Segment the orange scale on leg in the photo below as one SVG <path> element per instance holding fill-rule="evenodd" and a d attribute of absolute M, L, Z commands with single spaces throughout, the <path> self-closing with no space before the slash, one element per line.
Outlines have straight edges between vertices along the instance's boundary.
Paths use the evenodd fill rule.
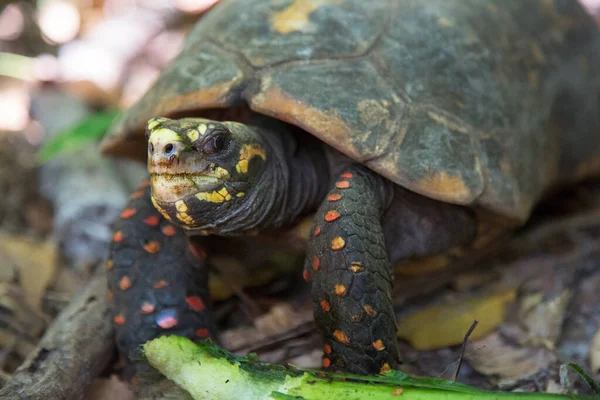
<path fill-rule="evenodd" d="M 303 273 L 303 277 L 306 282 L 310 282 L 311 281 L 311 277 L 308 271 L 306 270 L 304 270 Z"/>
<path fill-rule="evenodd" d="M 144 224 L 148 225 L 149 226 L 156 226 L 159 224 L 160 220 L 160 219 L 157 215 L 153 215 L 148 217 L 143 220 Z"/>
<path fill-rule="evenodd" d="M 200 328 L 195 331 L 195 335 L 200 338 L 206 338 L 209 336 L 209 332 L 208 329 L 204 328 Z"/>
<path fill-rule="evenodd" d="M 198 259 L 202 260 L 206 259 L 207 256 L 205 251 L 201 246 L 197 244 L 191 243 L 189 246 L 191 252 L 194 257 Z"/>
<path fill-rule="evenodd" d="M 164 329 L 170 329 L 174 327 L 179 323 L 178 319 L 174 310 L 164 310 L 156 317 L 156 321 L 157 325 Z"/>
<path fill-rule="evenodd" d="M 176 229 L 171 225 L 165 225 L 161 230 L 164 235 L 169 236 L 174 236 L 176 233 Z"/>
<path fill-rule="evenodd" d="M 155 254 L 160 251 L 161 247 L 160 243 L 157 241 L 148 241 L 150 242 L 146 243 L 143 247 L 145 251 L 151 254 Z"/>
<path fill-rule="evenodd" d="M 315 272 L 319 270 L 320 268 L 320 260 L 317 256 L 313 256 L 312 267 Z"/>
<path fill-rule="evenodd" d="M 203 300 L 200 297 L 196 296 L 189 296 L 187 297 L 186 298 L 186 302 L 192 310 L 199 312 L 201 312 L 205 310 L 205 304 Z"/>

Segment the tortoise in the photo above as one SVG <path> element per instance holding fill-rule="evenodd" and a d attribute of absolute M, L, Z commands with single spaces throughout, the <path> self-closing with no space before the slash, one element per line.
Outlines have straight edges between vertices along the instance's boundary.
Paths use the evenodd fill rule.
<path fill-rule="evenodd" d="M 392 297 L 393 263 L 445 253 L 464 254 L 493 245 L 502 235 L 525 224 L 539 200 L 559 187 L 599 174 L 600 129 L 599 84 L 593 75 L 600 65 L 600 37 L 595 23 L 576 1 L 546 0 L 464 1 L 358 0 L 223 0 L 194 26 L 182 50 L 138 103 L 128 110 L 100 145 L 105 154 L 147 160 L 150 179 L 134 193 L 116 225 L 107 263 L 118 345 L 122 352 L 134 357 L 140 344 L 158 335 L 177 334 L 198 339 L 217 336 L 207 291 L 206 249 L 202 247 L 203 236 L 255 235 L 289 229 L 303 217 L 314 214 L 305 261 L 304 280 L 311 281 L 315 320 L 324 337 L 323 368 L 363 374 L 378 373 L 400 365 Z"/>

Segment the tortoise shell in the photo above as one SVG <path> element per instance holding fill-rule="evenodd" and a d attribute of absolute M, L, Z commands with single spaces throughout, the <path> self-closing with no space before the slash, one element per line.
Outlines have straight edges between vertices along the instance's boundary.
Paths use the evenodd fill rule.
<path fill-rule="evenodd" d="M 433 0 L 224 0 L 199 21 L 192 30 L 180 55 L 166 68 L 152 88 L 123 117 L 102 143 L 104 153 L 145 157 L 146 149 L 143 133 L 147 119 L 159 116 L 203 115 L 202 111 L 242 106 L 300 127 L 343 153 L 407 189 L 438 200 L 480 208 L 520 222 L 526 220 L 534 204 L 550 186 L 600 171 L 598 85 L 591 77 L 600 60 L 598 28 L 576 1 L 545 0 L 461 1 Z"/>

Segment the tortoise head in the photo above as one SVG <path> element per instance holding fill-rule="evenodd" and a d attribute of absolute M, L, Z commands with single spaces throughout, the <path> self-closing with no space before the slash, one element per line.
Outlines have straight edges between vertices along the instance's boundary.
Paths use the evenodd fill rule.
<path fill-rule="evenodd" d="M 249 195 L 259 181 L 267 160 L 267 147 L 257 132 L 250 126 L 234 122 L 221 122 L 196 118 L 187 118 L 176 120 L 164 118 L 155 118 L 148 122 L 146 133 L 148 144 L 148 169 L 151 175 L 152 197 L 153 204 L 167 219 L 189 231 L 202 234 L 219 233 L 231 218 L 247 205 Z"/>

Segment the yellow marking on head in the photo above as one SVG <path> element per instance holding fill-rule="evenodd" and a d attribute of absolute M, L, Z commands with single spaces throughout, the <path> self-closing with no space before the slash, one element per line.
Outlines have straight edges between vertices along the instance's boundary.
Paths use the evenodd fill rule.
<path fill-rule="evenodd" d="M 206 133 L 207 129 L 207 125 L 206 124 L 202 124 L 198 126 L 198 131 L 200 135 L 204 135 Z"/>
<path fill-rule="evenodd" d="M 213 191 L 211 192 L 205 192 L 197 193 L 195 197 L 200 200 L 216 203 L 220 203 L 225 201 L 225 197 L 218 192 L 217 191 Z"/>
<path fill-rule="evenodd" d="M 184 213 L 188 211 L 188 207 L 183 200 L 178 200 L 175 204 L 176 210 L 182 213 Z"/>
<path fill-rule="evenodd" d="M 165 128 L 161 128 L 156 130 L 151 130 L 150 136 L 149 138 L 149 142 L 154 143 L 159 140 L 162 140 L 170 142 L 181 142 L 182 138 L 175 131 Z"/>
<path fill-rule="evenodd" d="M 148 121 L 147 128 L 148 130 L 152 130 L 163 121 L 162 120 L 161 118 L 153 118 Z"/>
<path fill-rule="evenodd" d="M 245 196 L 245 193 L 244 192 L 240 192 L 236 194 L 236 197 L 240 198 Z"/>
<path fill-rule="evenodd" d="M 151 197 L 151 201 L 153 205 L 167 220 L 172 221 L 171 217 L 168 214 L 163 208 L 159 206 L 156 200 L 152 195 Z"/>
<path fill-rule="evenodd" d="M 236 163 L 236 171 L 239 173 L 247 173 L 248 167 L 248 160 L 244 160 L 246 159 L 239 161 L 237 165 Z"/>
<path fill-rule="evenodd" d="M 186 213 L 184 212 L 180 212 L 175 216 L 182 222 L 187 225 L 191 225 L 195 223 L 194 222 L 193 218 Z"/>
<path fill-rule="evenodd" d="M 187 136 L 190 140 L 192 142 L 196 141 L 199 138 L 200 134 L 198 130 L 194 129 L 191 130 L 187 132 Z"/>
<path fill-rule="evenodd" d="M 239 173 L 247 173 L 249 160 L 256 156 L 260 157 L 264 160 L 266 160 L 266 153 L 264 149 L 261 145 L 257 144 L 246 144 L 241 147 L 239 161 L 236 166 L 236 171 Z"/>

